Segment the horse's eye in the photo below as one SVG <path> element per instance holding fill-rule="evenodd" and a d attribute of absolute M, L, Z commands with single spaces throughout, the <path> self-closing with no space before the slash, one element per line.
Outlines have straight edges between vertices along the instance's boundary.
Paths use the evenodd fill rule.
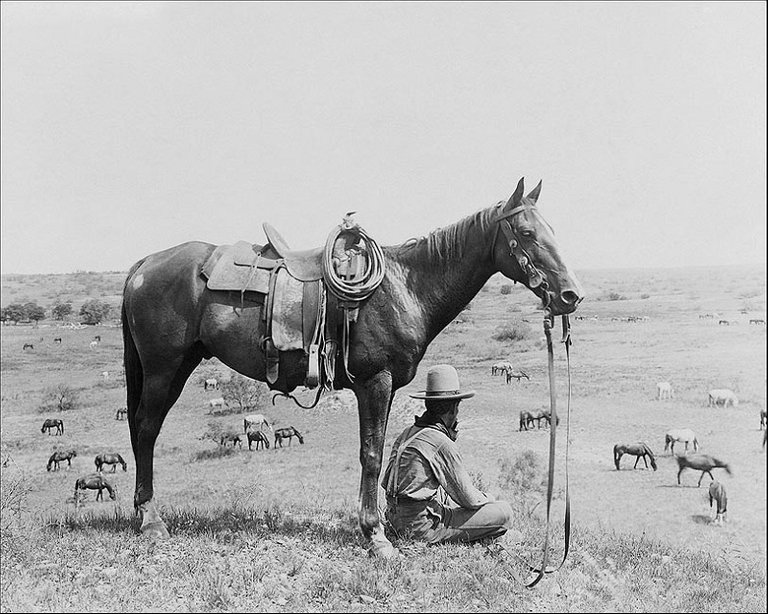
<path fill-rule="evenodd" d="M 529 230 L 523 230 L 520 232 L 521 236 L 522 236 L 526 238 L 532 238 L 534 235 L 533 231 Z"/>

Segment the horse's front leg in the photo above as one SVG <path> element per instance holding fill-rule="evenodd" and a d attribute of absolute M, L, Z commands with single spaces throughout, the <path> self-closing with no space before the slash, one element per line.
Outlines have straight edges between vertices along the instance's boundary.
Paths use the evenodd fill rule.
<path fill-rule="evenodd" d="M 364 536 L 370 541 L 370 554 L 386 557 L 395 556 L 398 552 L 387 539 L 380 521 L 378 503 L 378 481 L 381 469 L 386 428 L 389 413 L 393 396 L 391 372 L 383 371 L 364 382 L 355 384 L 354 388 L 358 403 L 360 434 L 360 459 L 362 470 L 359 498 L 359 524 Z"/>

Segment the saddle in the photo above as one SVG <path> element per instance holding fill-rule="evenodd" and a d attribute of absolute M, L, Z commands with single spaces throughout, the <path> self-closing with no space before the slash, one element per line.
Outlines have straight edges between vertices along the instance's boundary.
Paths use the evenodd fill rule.
<path fill-rule="evenodd" d="M 358 271 L 365 273 L 365 261 L 353 271 L 339 266 L 339 258 L 326 258 L 328 245 L 338 245 L 338 235 L 343 233 L 345 237 L 356 228 L 347 224 L 330 235 L 327 247 L 300 251 L 291 250 L 281 235 L 273 226 L 265 222 L 262 226 L 268 241 L 265 245 L 252 244 L 245 241 L 218 246 L 201 268 L 201 275 L 206 279 L 208 290 L 240 293 L 241 300 L 261 305 L 265 332 L 259 341 L 265 354 L 267 383 L 272 387 L 279 377 L 280 352 L 303 350 L 309 361 L 304 385 L 311 389 L 321 384 L 321 388 L 331 389 L 334 381 L 337 350 L 341 347 L 344 351 L 344 363 L 346 368 L 349 335 L 348 326 L 339 327 L 348 320 L 339 316 L 339 311 L 349 309 L 349 305 L 336 299 L 333 286 L 329 297 L 327 283 L 342 275 L 347 279 L 353 279 Z M 359 248 L 354 249 L 354 257 L 360 262 Z M 359 303 L 354 303 L 355 314 Z"/>

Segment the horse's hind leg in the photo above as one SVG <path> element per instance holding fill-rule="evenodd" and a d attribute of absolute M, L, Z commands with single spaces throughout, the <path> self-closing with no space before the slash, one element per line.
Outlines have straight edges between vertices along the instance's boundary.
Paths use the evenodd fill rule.
<path fill-rule="evenodd" d="M 191 349 L 187 356 L 180 358 L 174 363 L 170 361 L 164 363 L 163 368 L 151 373 L 144 372 L 141 396 L 138 406 L 129 405 L 128 417 L 132 446 L 136 462 L 136 485 L 133 505 L 142 518 L 141 533 L 156 537 L 168 537 L 168 531 L 153 502 L 153 462 L 155 443 L 167 414 L 180 395 L 189 376 L 202 359 L 202 355 Z"/>

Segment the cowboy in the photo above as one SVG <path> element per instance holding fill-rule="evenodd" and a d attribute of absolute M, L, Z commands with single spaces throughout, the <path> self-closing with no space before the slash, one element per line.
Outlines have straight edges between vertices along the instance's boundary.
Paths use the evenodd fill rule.
<path fill-rule="evenodd" d="M 474 391 L 461 391 L 457 371 L 452 365 L 442 364 L 428 370 L 426 389 L 410 397 L 425 400 L 426 411 L 415 419 L 415 424 L 405 429 L 394 442 L 382 483 L 387 499 L 386 519 L 399 536 L 425 541 L 429 544 L 456 542 L 471 542 L 503 535 L 511 527 L 512 511 L 510 505 L 478 490 L 464 466 L 455 441 L 457 437 L 457 417 L 461 400 L 474 396 Z"/>

